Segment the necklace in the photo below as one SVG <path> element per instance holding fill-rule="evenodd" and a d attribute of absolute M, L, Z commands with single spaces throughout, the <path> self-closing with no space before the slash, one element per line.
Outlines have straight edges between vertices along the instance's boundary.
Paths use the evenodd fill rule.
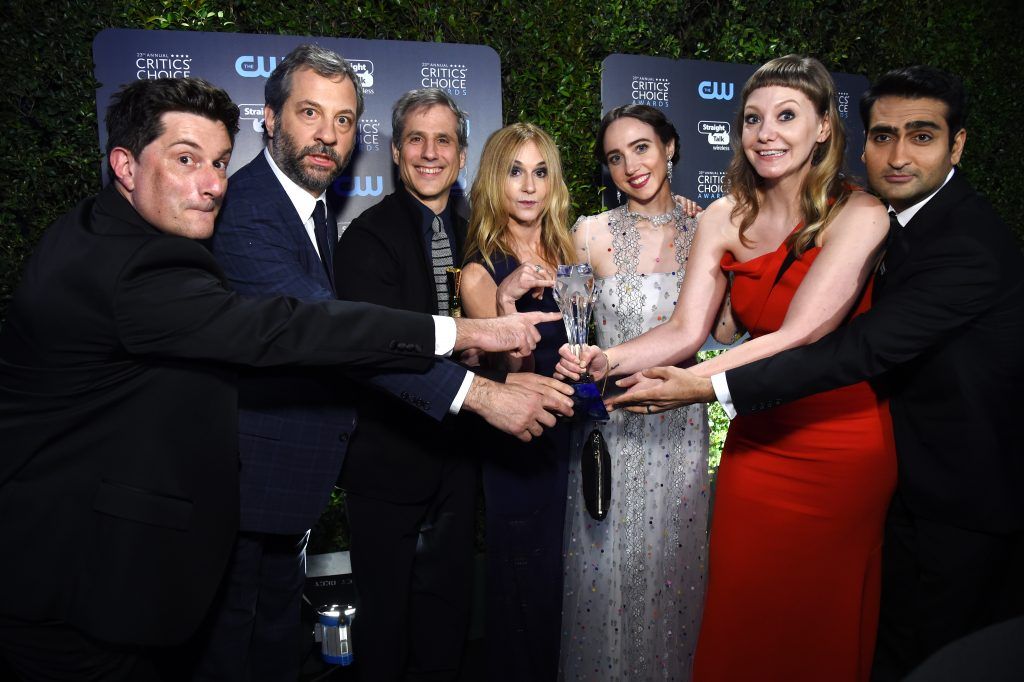
<path fill-rule="evenodd" d="M 682 209 L 677 203 L 671 212 L 658 215 L 648 215 L 626 209 L 626 216 L 635 222 L 642 220 L 646 220 L 653 228 L 658 228 L 682 217 Z"/>

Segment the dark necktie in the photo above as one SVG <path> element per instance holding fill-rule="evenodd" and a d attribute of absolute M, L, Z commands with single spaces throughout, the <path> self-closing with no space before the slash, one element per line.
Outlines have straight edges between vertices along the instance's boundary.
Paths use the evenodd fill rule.
<path fill-rule="evenodd" d="M 885 251 L 882 262 L 878 272 L 879 279 L 879 283 L 884 285 L 887 274 L 887 263 L 893 254 L 894 246 L 897 236 L 902 229 L 902 225 L 898 221 L 895 211 L 890 210 L 888 213 L 889 219 L 889 228 L 886 239 Z"/>
<path fill-rule="evenodd" d="M 454 266 L 450 242 L 440 217 L 435 215 L 432 222 L 431 254 L 439 314 L 449 316 L 449 295 L 447 283 L 447 269 Z"/>
<path fill-rule="evenodd" d="M 888 213 L 889 219 L 889 230 L 887 236 L 887 248 L 891 245 L 896 236 L 902 228 L 902 226 L 898 219 L 895 211 L 890 210 Z"/>
<path fill-rule="evenodd" d="M 329 226 L 326 217 L 326 208 L 323 200 L 318 200 L 313 212 L 314 230 L 317 245 L 322 263 L 333 288 L 333 263 L 334 247 L 337 241 L 337 225 Z"/>

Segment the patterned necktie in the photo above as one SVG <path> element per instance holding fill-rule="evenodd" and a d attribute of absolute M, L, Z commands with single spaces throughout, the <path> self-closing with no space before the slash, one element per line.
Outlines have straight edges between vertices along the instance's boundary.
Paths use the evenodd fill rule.
<path fill-rule="evenodd" d="M 337 242 L 337 225 L 329 226 L 326 217 L 326 208 L 323 200 L 318 200 L 313 212 L 314 232 L 321 260 L 332 287 L 334 286 L 333 269 L 333 263 L 334 247 Z"/>
<path fill-rule="evenodd" d="M 435 215 L 432 224 L 431 254 L 439 315 L 449 316 L 449 295 L 447 283 L 447 268 L 454 266 L 450 242 L 440 217 Z"/>

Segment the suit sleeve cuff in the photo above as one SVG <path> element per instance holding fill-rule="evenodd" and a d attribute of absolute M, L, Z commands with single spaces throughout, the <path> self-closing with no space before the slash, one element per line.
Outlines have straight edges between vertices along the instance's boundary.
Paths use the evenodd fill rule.
<path fill-rule="evenodd" d="M 454 349 L 457 334 L 456 323 L 453 318 L 444 316 L 432 316 L 434 322 L 435 340 L 435 347 L 434 351 L 435 355 L 443 357 L 450 357 Z"/>
<path fill-rule="evenodd" d="M 726 372 L 721 372 L 711 376 L 712 385 L 717 399 L 731 421 L 737 414 L 726 379 Z"/>

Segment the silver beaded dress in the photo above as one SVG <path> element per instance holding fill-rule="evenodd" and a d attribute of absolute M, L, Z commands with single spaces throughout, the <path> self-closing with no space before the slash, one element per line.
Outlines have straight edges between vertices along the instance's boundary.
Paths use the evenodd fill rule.
<path fill-rule="evenodd" d="M 564 587 L 559 677 L 565 680 L 668 680 L 687 682 L 690 678 L 704 595 L 709 500 L 707 415 L 705 406 L 698 405 L 649 416 L 617 410 L 602 428 L 612 459 L 611 501 L 608 516 L 598 523 L 586 511 L 581 494 L 578 447 L 570 466 L 564 556 Z M 621 207 L 597 216 L 580 219 L 573 230 L 612 230 L 611 250 L 617 273 L 598 279 L 594 318 L 598 345 L 603 348 L 620 344 L 667 320 L 674 310 L 696 224 L 678 211 L 663 230 L 675 229 L 673 245 L 650 273 L 637 272 L 640 255 L 640 240 L 635 218 Z"/>

